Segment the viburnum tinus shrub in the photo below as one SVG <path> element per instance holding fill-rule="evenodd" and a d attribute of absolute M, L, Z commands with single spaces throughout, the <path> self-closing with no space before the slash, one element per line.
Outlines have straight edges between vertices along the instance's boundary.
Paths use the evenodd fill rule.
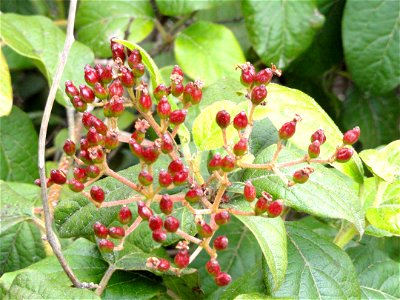
<path fill-rule="evenodd" d="M 280 179 L 288 193 L 299 185 L 306 184 L 315 171 L 315 164 L 343 163 L 350 160 L 354 153 L 351 147 L 359 138 L 360 129 L 355 127 L 344 134 L 342 143 L 327 157 L 321 158 L 320 151 L 327 139 L 324 130 L 317 128 L 309 138 L 309 145 L 304 155 L 291 160 L 283 161 L 279 159 L 285 147 L 296 132 L 301 116 L 295 113 L 279 128 L 275 151 L 268 162 L 258 163 L 248 160 L 253 152 L 249 142 L 255 123 L 254 117 L 257 107 L 262 107 L 268 99 L 268 86 L 274 76 L 281 76 L 281 71 L 274 66 L 257 72 L 251 63 L 239 64 L 238 78 L 246 89 L 242 101 L 248 103 L 249 110 L 232 115 L 226 110 L 215 111 L 214 121 L 220 129 L 218 136 L 223 145 L 219 152 L 210 151 L 208 160 L 200 160 L 182 144 L 179 133 L 185 126 L 185 120 L 190 110 L 195 108 L 202 101 L 203 83 L 198 80 L 184 84 L 184 74 L 179 66 L 173 67 L 169 83 L 158 83 L 153 77 L 149 82 L 146 72 L 146 65 L 151 67 L 146 53 L 137 49 L 127 49 L 121 44 L 111 40 L 113 63 L 109 65 L 86 66 L 83 71 L 85 83 L 65 82 L 65 91 L 75 109 L 81 113 L 80 119 L 86 133 L 77 141 L 66 140 L 63 148 L 65 153 L 75 164 L 68 174 L 61 170 L 51 170 L 46 186 L 67 184 L 71 191 L 82 194 L 88 206 L 96 207 L 89 220 L 79 219 L 74 221 L 87 238 L 95 240 L 104 257 L 116 268 L 123 257 L 132 251 L 130 244 L 136 240 L 135 251 L 141 251 L 134 262 L 142 270 L 149 270 L 159 275 L 163 273 L 180 276 L 186 273 L 202 250 L 209 256 L 203 267 L 217 286 L 228 286 L 232 280 L 229 271 L 220 266 L 218 258 L 220 253 L 230 248 L 229 237 L 219 233 L 219 228 L 230 226 L 233 216 L 241 218 L 279 218 L 286 213 L 285 199 L 275 198 L 269 191 L 256 188 L 251 180 L 237 181 L 238 170 L 264 171 L 275 175 Z M 108 164 L 109 155 L 125 146 L 140 161 L 134 177 L 113 171 Z M 126 110 L 133 111 L 138 117 L 135 123 L 135 130 L 128 136 L 118 128 L 118 120 Z M 125 187 L 125 193 L 119 198 L 108 193 L 103 184 L 104 177 Z M 227 205 L 231 200 L 233 190 L 240 196 L 236 206 Z M 230 141 L 226 131 L 234 127 L 236 138 Z M 301 165 L 288 178 L 286 168 Z M 156 252 L 157 244 L 168 247 L 169 252 Z M 182 209 L 192 217 L 183 224 Z M 150 139 L 148 133 L 150 129 L 156 133 L 156 139 Z M 144 243 L 145 236 L 152 238 L 153 244 Z M 208 170 L 206 178 L 200 168 Z"/>

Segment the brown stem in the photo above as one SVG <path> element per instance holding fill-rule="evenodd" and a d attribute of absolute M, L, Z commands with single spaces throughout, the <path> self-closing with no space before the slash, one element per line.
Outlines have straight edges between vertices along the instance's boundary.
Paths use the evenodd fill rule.
<path fill-rule="evenodd" d="M 176 232 L 176 234 L 177 234 L 184 238 L 184 239 L 199 245 L 199 244 L 203 243 L 201 242 L 203 241 L 197 238 L 192 236 L 185 232 L 180 229 L 179 228 Z"/>
<path fill-rule="evenodd" d="M 105 174 L 114 178 L 136 191 L 140 193 L 143 193 L 139 186 L 122 176 L 117 173 L 111 169 L 106 165 L 105 168 Z"/>
<path fill-rule="evenodd" d="M 222 199 L 224 193 L 227 188 L 227 184 L 226 183 L 222 183 L 219 188 L 213 204 L 211 210 L 215 213 L 217 210 L 219 206 Z"/>
<path fill-rule="evenodd" d="M 144 197 L 142 196 L 135 196 L 130 198 L 113 201 L 105 202 L 102 203 L 101 207 L 111 207 L 120 205 L 124 205 L 132 203 L 139 201 L 143 201 L 144 199 Z"/>
<path fill-rule="evenodd" d="M 255 216 L 255 213 L 253 212 L 249 212 L 238 210 L 232 208 L 228 208 L 226 209 L 222 209 L 218 210 L 218 212 L 221 211 L 227 211 L 235 215 L 248 216 Z"/>
<path fill-rule="evenodd" d="M 277 160 L 280 153 L 283 148 L 282 141 L 279 139 L 277 143 L 277 148 L 275 152 L 271 161 L 272 165 L 273 163 L 274 165 Z"/>
<path fill-rule="evenodd" d="M 96 295 L 100 296 L 103 292 L 106 287 L 108 282 L 115 271 L 116 270 L 114 265 L 110 263 L 109 267 L 103 276 L 96 291 L 95 290 Z"/>

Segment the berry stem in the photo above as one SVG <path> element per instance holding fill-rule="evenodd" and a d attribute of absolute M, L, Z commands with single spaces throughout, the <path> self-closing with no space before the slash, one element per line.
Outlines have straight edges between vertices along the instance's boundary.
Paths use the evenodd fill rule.
<path fill-rule="evenodd" d="M 92 203 L 97 207 L 95 208 L 99 208 L 101 205 L 101 203 L 99 203 L 93 200 L 89 193 L 85 191 L 80 192 Z"/>
<path fill-rule="evenodd" d="M 96 295 L 100 296 L 103 292 L 106 287 L 108 282 L 115 271 L 116 269 L 114 265 L 112 264 L 110 264 L 107 270 L 103 276 L 99 284 L 99 285 L 95 291 Z"/>
<path fill-rule="evenodd" d="M 124 205 L 132 203 L 139 201 L 143 201 L 144 199 L 144 197 L 142 196 L 135 196 L 130 198 L 124 199 L 123 199 L 115 201 L 103 202 L 101 206 L 102 207 L 111 207 L 115 206 Z"/>
<path fill-rule="evenodd" d="M 252 103 L 250 108 L 249 113 L 248 124 L 243 135 L 244 138 L 249 139 L 250 136 L 254 125 L 254 119 L 253 121 L 254 114 L 255 108 L 256 110 L 256 105 Z"/>
<path fill-rule="evenodd" d="M 191 254 L 189 262 L 189 264 L 193 262 L 196 257 L 200 254 L 203 249 L 203 247 L 199 246 L 198 246 L 195 251 Z"/>
<path fill-rule="evenodd" d="M 123 239 L 121 241 L 119 245 L 114 248 L 114 251 L 119 251 L 123 250 L 124 243 L 127 236 L 128 236 L 138 227 L 142 220 L 143 219 L 139 216 L 138 216 L 128 229 L 125 231 L 125 235 Z"/>
<path fill-rule="evenodd" d="M 277 148 L 270 163 L 275 164 L 275 163 L 277 160 L 280 153 L 283 148 L 282 142 L 280 138 L 277 143 Z"/>
<path fill-rule="evenodd" d="M 227 212 L 231 213 L 235 215 L 248 216 L 255 216 L 255 215 L 254 211 L 248 211 L 250 212 L 238 210 L 232 208 L 228 208 L 226 209 L 219 209 L 218 212 L 223 211 L 229 211 Z"/>
<path fill-rule="evenodd" d="M 139 187 L 139 186 L 122 176 L 110 169 L 106 163 L 105 164 L 105 174 L 112 177 L 116 179 L 122 183 L 126 185 L 139 193 L 143 193 Z"/>
<path fill-rule="evenodd" d="M 215 198 L 214 202 L 211 209 L 214 213 L 216 213 L 222 199 L 224 193 L 227 188 L 227 186 L 226 182 L 223 182 L 220 186 L 217 192 L 217 194 Z"/>
<path fill-rule="evenodd" d="M 192 236 L 185 232 L 180 229 L 179 228 L 176 232 L 176 234 L 180 235 L 182 237 L 186 240 L 194 243 L 200 245 L 202 242 L 203 241 L 197 238 Z"/>

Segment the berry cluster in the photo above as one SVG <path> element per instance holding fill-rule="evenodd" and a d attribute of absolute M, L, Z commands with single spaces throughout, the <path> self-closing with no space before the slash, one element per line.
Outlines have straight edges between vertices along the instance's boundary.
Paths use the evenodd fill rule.
<path fill-rule="evenodd" d="M 249 113 L 242 111 L 231 120 L 230 114 L 224 110 L 217 112 L 215 121 L 221 129 L 224 146 L 224 154 L 214 154 L 208 162 L 209 177 L 204 179 L 189 156 L 184 161 L 180 157 L 176 137 L 180 125 L 184 123 L 189 109 L 202 100 L 202 82 L 198 80 L 183 85 L 183 72 L 177 65 L 172 69 L 170 85 L 160 84 L 151 91 L 144 78 L 145 70 L 140 51 L 127 49 L 119 43 L 111 41 L 113 64 L 105 66 L 98 64 L 94 68 L 88 65 L 84 68 L 84 77 L 87 85 L 81 84 L 78 89 L 70 80 L 65 83 L 65 91 L 77 111 L 81 113 L 81 121 L 87 132 L 80 140 L 78 148 L 74 141 L 68 139 L 63 146 L 65 154 L 73 160 L 76 165 L 68 175 L 61 170 L 51 170 L 46 186 L 67 184 L 72 191 L 81 193 L 100 210 L 115 206 L 120 207 L 118 219 L 121 226 L 108 227 L 97 221 L 92 225 L 99 249 L 104 252 L 120 251 L 124 246 L 125 239 L 143 222 L 147 222 L 155 242 L 163 243 L 169 234 L 174 233 L 183 239 L 176 244 L 177 252 L 172 262 L 162 258 L 152 257 L 147 260 L 147 267 L 162 272 L 172 272 L 179 275 L 203 249 L 211 257 L 205 266 L 208 273 L 213 276 L 218 287 L 228 285 L 231 281 L 230 275 L 222 271 L 218 261 L 218 252 L 227 248 L 229 242 L 226 236 L 214 236 L 220 227 L 230 222 L 231 214 L 247 216 L 278 217 L 284 212 L 283 200 L 275 199 L 265 191 L 257 192 L 250 180 L 243 184 L 243 198 L 250 204 L 250 210 L 243 211 L 224 206 L 229 200 L 230 174 L 238 168 L 262 169 L 274 172 L 289 186 L 306 182 L 314 170 L 310 165 L 295 172 L 291 181 L 281 173 L 280 169 L 300 163 L 317 163 L 346 162 L 352 157 L 353 150 L 345 145 L 355 144 L 361 131 L 357 127 L 344 134 L 343 143 L 329 159 L 318 159 L 320 147 L 327 139 L 322 128 L 312 134 L 308 152 L 303 158 L 291 162 L 277 163 L 278 156 L 284 145 L 284 141 L 292 137 L 301 118 L 297 116 L 280 128 L 276 151 L 271 161 L 265 164 L 254 164 L 246 162 L 243 158 L 249 151 L 248 143 L 253 126 L 253 115 L 257 105 L 263 105 L 267 97 L 267 87 L 274 75 L 280 76 L 281 72 L 275 66 L 256 72 L 254 67 L 249 63 L 241 65 L 241 81 L 247 89 L 246 97 L 251 104 Z M 132 181 L 111 170 L 107 163 L 107 156 L 121 144 L 127 143 L 131 153 L 139 159 L 141 168 L 136 180 Z M 103 176 L 111 176 L 139 194 L 129 199 L 106 201 L 107 195 L 100 185 L 92 185 Z M 173 214 L 176 201 L 182 203 L 194 216 L 198 235 L 191 235 L 182 230 L 180 222 Z M 137 119 L 134 131 L 128 136 L 117 128 L 118 119 L 127 107 L 133 108 L 143 119 Z M 167 168 L 154 173 L 153 164 L 163 155 L 170 158 Z M 237 131 L 239 140 L 232 145 L 227 139 L 226 128 L 232 124 Z M 159 137 L 153 141 L 146 139 L 146 132 L 151 127 Z M 102 108 L 104 121 L 95 116 L 90 110 Z M 171 195 L 166 192 L 177 186 L 183 186 L 183 192 Z M 179 100 L 179 108 L 172 110 L 170 94 Z M 135 202 L 138 216 L 134 219 L 131 209 L 126 205 Z M 198 248 L 190 255 L 189 243 L 195 244 Z M 161 214 L 153 213 L 155 202 L 159 207 Z"/>

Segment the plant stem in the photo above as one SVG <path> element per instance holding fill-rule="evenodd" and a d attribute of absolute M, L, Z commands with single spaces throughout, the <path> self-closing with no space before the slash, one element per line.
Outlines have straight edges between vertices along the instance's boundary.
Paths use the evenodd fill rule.
<path fill-rule="evenodd" d="M 105 202 L 102 203 L 101 207 L 111 207 L 120 205 L 124 205 L 139 201 L 143 201 L 144 199 L 144 197 L 142 196 L 135 196 L 130 198 L 113 201 Z"/>
<path fill-rule="evenodd" d="M 100 296 L 103 292 L 106 287 L 108 282 L 115 271 L 116 270 L 114 265 L 110 263 L 109 267 L 103 276 L 96 291 L 95 290 L 96 295 Z"/>
<path fill-rule="evenodd" d="M 114 178 L 136 191 L 140 193 L 142 193 L 141 188 L 140 190 L 139 186 L 122 176 L 117 173 L 108 167 L 108 165 L 106 165 L 105 168 L 105 174 Z"/>
<path fill-rule="evenodd" d="M 189 264 L 194 261 L 195 258 L 200 254 L 203 249 L 203 247 L 199 246 L 198 246 L 195 251 L 191 254 L 189 262 Z"/>
<path fill-rule="evenodd" d="M 184 239 L 199 245 L 201 242 L 202 244 L 202 240 L 199 239 L 188 234 L 180 229 L 179 228 L 176 232 L 176 234 L 177 234 L 184 238 Z"/>
<path fill-rule="evenodd" d="M 334 243 L 341 248 L 344 248 L 353 238 L 357 233 L 357 231 L 353 224 L 348 223 L 346 226 L 343 226 L 334 239 Z"/>

